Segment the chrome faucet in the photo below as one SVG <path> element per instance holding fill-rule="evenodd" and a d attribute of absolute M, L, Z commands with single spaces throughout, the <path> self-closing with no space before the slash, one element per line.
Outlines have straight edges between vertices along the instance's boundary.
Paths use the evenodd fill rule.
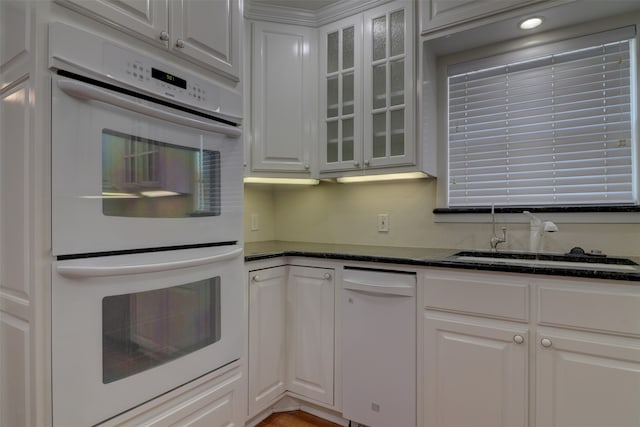
<path fill-rule="evenodd" d="M 530 252 L 534 252 L 537 253 L 542 251 L 543 247 L 543 238 L 545 232 L 557 232 L 558 228 L 556 224 L 549 220 L 544 221 L 532 214 L 528 211 L 523 211 L 523 213 L 530 218 Z"/>
<path fill-rule="evenodd" d="M 492 252 L 496 252 L 498 244 L 507 242 L 507 231 L 506 227 L 501 227 L 502 233 L 501 237 L 496 235 L 495 211 L 494 204 L 491 205 L 492 229 L 492 235 L 490 239 L 490 246 Z"/>

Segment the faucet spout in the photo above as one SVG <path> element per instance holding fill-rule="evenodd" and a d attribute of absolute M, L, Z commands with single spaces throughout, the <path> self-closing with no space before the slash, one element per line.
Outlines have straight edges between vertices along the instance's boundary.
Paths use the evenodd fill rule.
<path fill-rule="evenodd" d="M 501 237 L 496 234 L 495 211 L 494 205 L 492 203 L 491 207 L 492 227 L 492 236 L 490 239 L 490 243 L 491 251 L 493 252 L 497 251 L 498 244 L 507 242 L 507 231 L 506 227 L 501 227 L 502 235 Z"/>

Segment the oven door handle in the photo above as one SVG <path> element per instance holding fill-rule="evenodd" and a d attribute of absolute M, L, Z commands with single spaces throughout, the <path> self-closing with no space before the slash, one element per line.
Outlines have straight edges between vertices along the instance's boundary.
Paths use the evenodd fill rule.
<path fill-rule="evenodd" d="M 238 128 L 220 123 L 210 122 L 173 113 L 136 102 L 130 100 L 93 86 L 73 80 L 65 79 L 61 79 L 57 81 L 58 87 L 64 92 L 76 98 L 99 101 L 155 118 L 198 129 L 221 134 L 231 138 L 239 138 L 243 132 Z"/>
<path fill-rule="evenodd" d="M 158 263 L 114 266 L 99 266 L 77 265 L 67 263 L 57 265 L 56 269 L 59 275 L 69 278 L 76 279 L 136 274 L 153 273 L 181 269 L 219 262 L 235 258 L 241 254 L 244 249 L 238 248 L 221 254 L 185 260 Z"/>

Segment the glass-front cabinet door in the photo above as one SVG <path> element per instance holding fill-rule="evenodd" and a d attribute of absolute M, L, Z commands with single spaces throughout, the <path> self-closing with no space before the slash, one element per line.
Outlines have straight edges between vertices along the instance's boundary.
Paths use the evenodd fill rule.
<path fill-rule="evenodd" d="M 323 101 L 321 118 L 320 170 L 325 171 L 334 171 L 358 169 L 362 166 L 362 118 L 361 75 L 362 59 L 361 55 L 362 25 L 361 14 L 326 26 L 321 31 L 321 55 L 323 59 L 321 67 L 321 97 Z"/>
<path fill-rule="evenodd" d="M 321 60 L 321 87 L 320 144 L 319 148 L 320 172 L 333 177 L 338 172 L 366 171 L 370 169 L 414 165 L 416 157 L 416 144 L 414 136 L 413 31 L 413 2 L 409 0 L 398 0 L 325 26 L 320 30 Z"/>
<path fill-rule="evenodd" d="M 413 138 L 413 98 L 413 25 L 412 2 L 401 0 L 364 12 L 364 159 L 365 167 L 397 166 L 415 163 L 415 142 Z"/>

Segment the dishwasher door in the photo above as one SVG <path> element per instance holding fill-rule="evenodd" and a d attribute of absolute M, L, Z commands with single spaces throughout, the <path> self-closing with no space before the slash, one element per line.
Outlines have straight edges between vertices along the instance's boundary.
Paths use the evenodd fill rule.
<path fill-rule="evenodd" d="M 416 427 L 416 273 L 394 272 L 345 267 L 343 273 L 342 320 L 342 382 L 343 418 L 371 427 Z"/>

